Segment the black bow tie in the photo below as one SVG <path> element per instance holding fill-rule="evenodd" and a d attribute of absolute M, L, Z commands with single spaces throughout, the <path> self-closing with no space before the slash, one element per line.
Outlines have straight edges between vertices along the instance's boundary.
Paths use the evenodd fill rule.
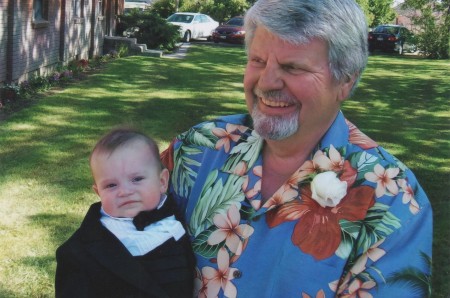
<path fill-rule="evenodd" d="M 171 201 L 167 198 L 163 205 L 160 209 L 156 209 L 148 211 L 142 211 L 136 215 L 133 219 L 133 223 L 138 231 L 143 231 L 145 227 L 160 220 L 170 216 L 174 215 L 174 209 Z"/>

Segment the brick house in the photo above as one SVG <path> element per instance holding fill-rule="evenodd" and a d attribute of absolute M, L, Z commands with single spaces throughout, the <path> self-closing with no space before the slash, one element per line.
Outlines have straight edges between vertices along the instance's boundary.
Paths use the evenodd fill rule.
<path fill-rule="evenodd" d="M 49 74 L 58 66 L 65 65 L 72 60 L 89 59 L 103 53 L 104 36 L 114 36 L 116 21 L 116 15 L 122 14 L 124 0 L 0 0 L 0 84 L 13 81 L 18 82 L 25 80 L 33 76 L 41 76 Z"/>

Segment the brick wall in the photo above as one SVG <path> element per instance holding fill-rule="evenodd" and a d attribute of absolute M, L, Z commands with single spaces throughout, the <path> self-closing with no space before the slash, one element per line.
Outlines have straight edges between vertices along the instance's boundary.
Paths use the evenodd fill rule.
<path fill-rule="evenodd" d="M 48 75 L 61 65 L 65 65 L 73 60 L 88 59 L 102 53 L 103 37 L 107 34 L 114 35 L 115 16 L 118 11 L 118 3 L 124 0 L 103 0 L 103 6 L 99 6 L 99 0 L 44 0 L 46 4 L 44 21 L 33 21 L 33 0 L 0 0 L 0 84 L 10 80 L 21 81 L 36 75 Z M 8 17 L 8 11 L 12 14 L 13 18 Z"/>

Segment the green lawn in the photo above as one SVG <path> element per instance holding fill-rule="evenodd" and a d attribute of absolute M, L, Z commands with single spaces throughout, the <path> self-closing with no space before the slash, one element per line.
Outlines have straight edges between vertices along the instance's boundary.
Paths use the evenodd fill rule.
<path fill-rule="evenodd" d="M 222 115 L 246 112 L 242 84 L 245 56 L 242 48 L 195 45 L 190 48 L 187 59 L 181 60 L 133 56 L 113 61 L 103 70 L 85 80 L 70 85 L 63 90 L 55 90 L 31 106 L 15 114 L 0 124 L 0 297 L 54 297 L 53 280 L 55 269 L 54 251 L 79 225 L 89 205 L 98 199 L 91 190 L 92 183 L 88 163 L 88 155 L 98 137 L 113 126 L 125 123 L 139 126 L 153 136 L 163 150 L 174 136 L 196 123 Z M 449 297 L 450 230 L 449 209 L 450 146 L 449 61 L 432 61 L 402 57 L 378 55 L 372 56 L 359 88 L 352 99 L 346 102 L 343 109 L 349 119 L 412 168 L 432 201 L 435 219 L 433 297 Z"/>

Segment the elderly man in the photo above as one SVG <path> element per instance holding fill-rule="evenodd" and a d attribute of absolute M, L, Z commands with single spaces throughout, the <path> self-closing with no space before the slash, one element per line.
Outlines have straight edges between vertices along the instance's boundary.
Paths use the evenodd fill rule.
<path fill-rule="evenodd" d="M 162 157 L 171 172 L 171 191 L 178 201 L 186 217 L 194 251 L 197 257 L 197 295 L 211 297 L 372 297 L 424 297 L 430 294 L 432 227 L 432 213 L 429 201 L 410 170 L 345 119 L 340 110 L 341 103 L 351 95 L 367 63 L 367 28 L 364 15 L 353 0 L 259 0 L 245 15 L 246 43 L 248 58 L 244 81 L 245 95 L 249 115 L 233 115 L 200 124 L 177 137 Z"/>

